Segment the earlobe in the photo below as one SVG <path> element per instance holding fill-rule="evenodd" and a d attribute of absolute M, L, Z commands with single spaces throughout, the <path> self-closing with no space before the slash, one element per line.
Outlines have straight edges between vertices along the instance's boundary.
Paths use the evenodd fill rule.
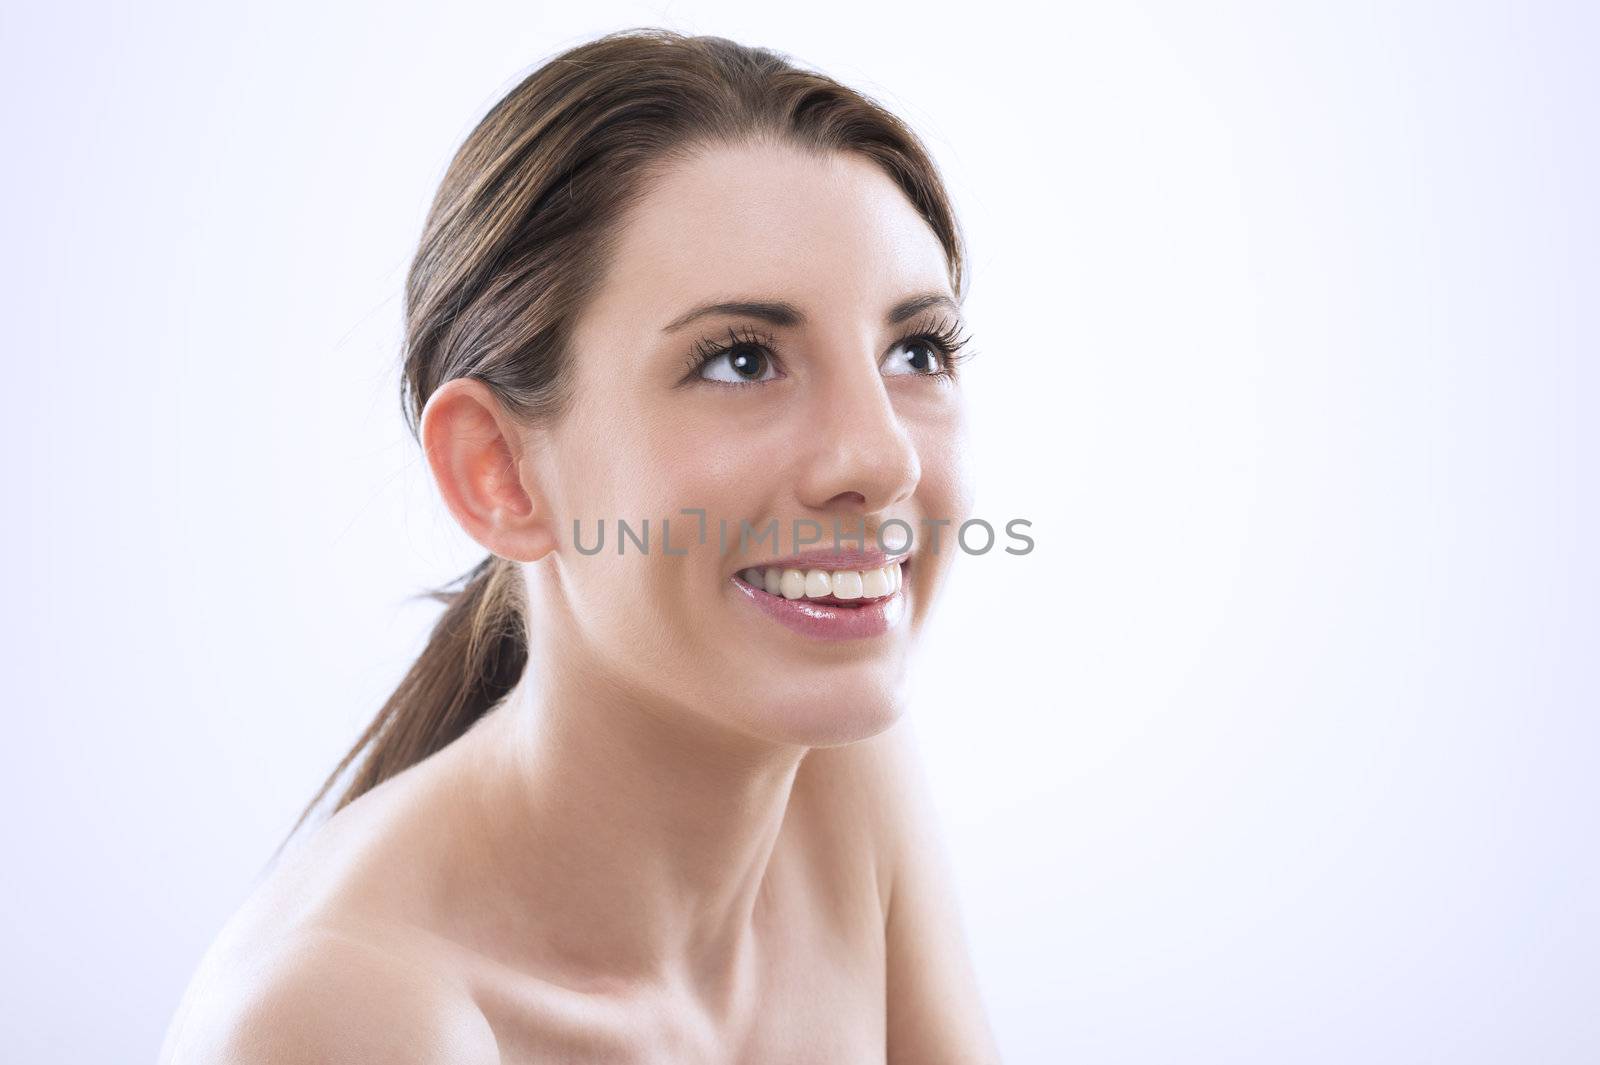
<path fill-rule="evenodd" d="M 492 554 L 519 561 L 536 561 L 556 548 L 555 530 L 541 489 L 526 476 L 532 465 L 523 461 L 523 439 L 518 427 L 487 385 L 474 379 L 459 378 L 445 383 L 427 400 L 419 426 L 423 450 L 444 503 L 467 534 Z"/>

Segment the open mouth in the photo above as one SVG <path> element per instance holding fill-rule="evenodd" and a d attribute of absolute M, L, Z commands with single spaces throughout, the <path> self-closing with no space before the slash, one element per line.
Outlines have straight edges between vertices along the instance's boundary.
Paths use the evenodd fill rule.
<path fill-rule="evenodd" d="M 757 594 L 798 602 L 830 606 L 850 610 L 879 605 L 901 591 L 905 578 L 904 569 L 909 566 L 909 557 L 882 566 L 863 569 L 832 569 L 777 566 L 748 568 L 738 572 L 734 579 Z"/>
<path fill-rule="evenodd" d="M 907 614 L 906 581 L 910 578 L 908 556 L 860 569 L 837 568 L 843 563 L 881 562 L 883 555 L 869 558 L 832 556 L 820 558 L 789 560 L 771 566 L 747 568 L 734 574 L 729 582 L 740 598 L 777 624 L 814 641 L 870 643 L 874 637 L 885 637 L 898 630 Z M 800 565 L 820 562 L 829 568 Z"/>
<path fill-rule="evenodd" d="M 857 642 L 885 636 L 896 630 L 906 615 L 906 560 L 864 570 L 812 569 L 784 566 L 746 568 L 733 576 L 729 584 L 758 612 L 789 630 L 816 641 Z"/>

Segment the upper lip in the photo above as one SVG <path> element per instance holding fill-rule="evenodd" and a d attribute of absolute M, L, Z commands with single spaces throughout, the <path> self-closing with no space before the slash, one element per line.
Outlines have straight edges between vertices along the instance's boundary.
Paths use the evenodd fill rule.
<path fill-rule="evenodd" d="M 904 551 L 892 554 L 877 550 L 855 551 L 836 551 L 823 549 L 805 552 L 777 559 L 746 563 L 739 570 L 754 568 L 780 568 L 838 570 L 864 570 L 881 568 L 894 563 L 900 563 L 909 559 L 910 552 Z"/>

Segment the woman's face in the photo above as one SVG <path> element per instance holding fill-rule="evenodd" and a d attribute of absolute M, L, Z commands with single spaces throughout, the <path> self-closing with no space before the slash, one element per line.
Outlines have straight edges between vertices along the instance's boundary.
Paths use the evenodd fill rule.
<path fill-rule="evenodd" d="M 874 735 L 898 716 L 909 648 L 955 555 L 955 531 L 969 513 L 962 398 L 935 345 L 912 337 L 960 324 L 941 244 L 901 191 L 873 162 L 852 154 L 810 155 L 790 147 L 755 145 L 709 149 L 657 179 L 629 217 L 602 287 L 576 326 L 571 405 L 562 418 L 529 438 L 529 454 L 560 546 L 529 570 L 541 601 L 534 636 L 580 652 L 596 682 L 775 741 L 824 746 Z M 790 600 L 780 578 L 766 591 L 766 563 L 812 552 L 859 553 L 865 528 L 867 558 L 841 557 L 788 566 L 809 577 L 803 598 Z M 792 321 L 736 310 L 695 311 L 722 303 L 786 304 Z M 947 299 L 893 322 L 890 314 L 907 301 L 929 296 Z M 639 535 L 649 520 L 648 551 L 618 537 L 619 518 Z M 900 581 L 881 564 L 906 554 Z"/>

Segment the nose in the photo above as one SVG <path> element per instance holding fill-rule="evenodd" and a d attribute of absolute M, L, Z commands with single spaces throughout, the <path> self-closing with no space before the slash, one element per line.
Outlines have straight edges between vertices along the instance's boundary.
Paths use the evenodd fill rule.
<path fill-rule="evenodd" d="M 816 429 L 799 488 L 802 503 L 819 511 L 868 514 L 881 512 L 910 496 L 922 476 L 915 440 L 896 411 L 884 379 L 869 359 L 864 367 L 856 365 L 815 380 L 817 388 L 809 398 L 809 423 Z"/>

